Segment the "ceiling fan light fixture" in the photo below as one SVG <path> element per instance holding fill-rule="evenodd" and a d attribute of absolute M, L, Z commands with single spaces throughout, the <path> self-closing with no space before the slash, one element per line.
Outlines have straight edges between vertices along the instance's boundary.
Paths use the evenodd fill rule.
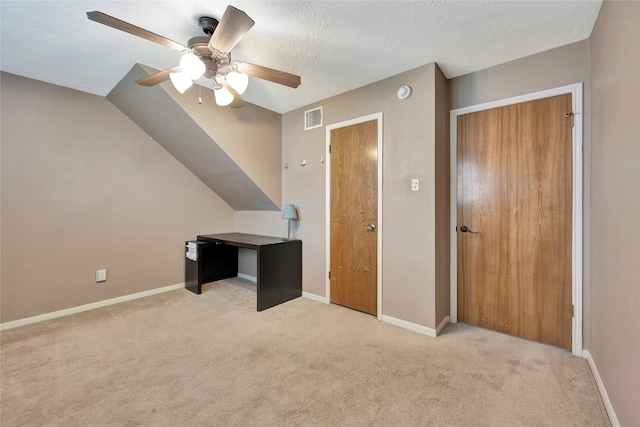
<path fill-rule="evenodd" d="M 300 76 L 250 63 L 231 61 L 231 51 L 252 27 L 256 24 L 245 12 L 228 5 L 220 21 L 209 17 L 201 17 L 198 22 L 207 36 L 192 37 L 186 46 L 114 17 L 98 11 L 87 12 L 87 18 L 92 21 L 161 45 L 182 53 L 179 66 L 175 66 L 135 80 L 136 84 L 149 87 L 171 80 L 176 90 L 182 94 L 197 80 L 202 77 L 215 82 L 216 103 L 221 106 L 229 106 L 233 108 L 240 108 L 245 105 L 240 95 L 246 91 L 248 84 L 248 75 L 257 78 L 296 89 L 301 83 Z"/>
<path fill-rule="evenodd" d="M 216 104 L 220 106 L 226 106 L 233 102 L 234 98 L 227 88 L 223 87 L 219 89 L 214 90 L 215 97 L 216 101 Z"/>
<path fill-rule="evenodd" d="M 179 93 L 183 94 L 194 82 L 186 75 L 182 72 L 177 73 L 170 73 L 170 78 L 174 86 Z"/>
<path fill-rule="evenodd" d="M 206 66 L 195 54 L 191 53 L 187 53 L 183 55 L 180 61 L 180 66 L 182 71 L 186 76 L 192 80 L 196 80 L 202 76 L 206 70 Z"/>
<path fill-rule="evenodd" d="M 248 75 L 244 73 L 234 72 L 236 71 L 230 71 L 226 76 L 227 83 L 239 94 L 243 94 L 246 90 L 248 85 Z"/>

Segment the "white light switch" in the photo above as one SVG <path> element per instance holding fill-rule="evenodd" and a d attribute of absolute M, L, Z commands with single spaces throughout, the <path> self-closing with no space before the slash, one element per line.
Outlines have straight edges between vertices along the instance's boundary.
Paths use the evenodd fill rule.
<path fill-rule="evenodd" d="M 419 187 L 420 187 L 419 183 L 419 179 L 412 179 L 411 184 L 411 190 L 414 191 L 419 191 Z"/>
<path fill-rule="evenodd" d="M 101 269 L 103 270 L 97 270 L 96 273 L 96 282 L 101 282 L 106 281 L 106 269 Z"/>

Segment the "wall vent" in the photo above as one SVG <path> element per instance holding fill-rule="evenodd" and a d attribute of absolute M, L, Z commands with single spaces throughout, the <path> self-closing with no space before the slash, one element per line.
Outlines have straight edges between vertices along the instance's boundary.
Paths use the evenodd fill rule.
<path fill-rule="evenodd" d="M 318 107 L 311 110 L 305 111 L 304 116 L 305 114 L 305 128 L 304 126 L 305 131 L 322 126 L 322 107 Z"/>

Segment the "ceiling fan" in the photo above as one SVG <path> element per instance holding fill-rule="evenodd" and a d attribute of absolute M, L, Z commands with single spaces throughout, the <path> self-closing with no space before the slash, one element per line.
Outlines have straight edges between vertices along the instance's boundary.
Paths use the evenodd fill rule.
<path fill-rule="evenodd" d="M 179 92 L 183 93 L 200 77 L 211 79 L 214 83 L 214 91 L 217 104 L 221 106 L 228 105 L 232 108 L 241 108 L 244 104 L 240 96 L 246 90 L 249 76 L 258 78 L 294 88 L 300 86 L 301 80 L 299 76 L 254 64 L 232 60 L 230 51 L 253 26 L 254 22 L 245 12 L 229 5 L 220 20 L 207 16 L 199 18 L 199 24 L 206 35 L 191 38 L 186 46 L 98 11 L 87 12 L 88 19 L 151 41 L 184 53 L 180 61 L 180 65 L 136 80 L 137 85 L 152 86 L 170 79 Z"/>

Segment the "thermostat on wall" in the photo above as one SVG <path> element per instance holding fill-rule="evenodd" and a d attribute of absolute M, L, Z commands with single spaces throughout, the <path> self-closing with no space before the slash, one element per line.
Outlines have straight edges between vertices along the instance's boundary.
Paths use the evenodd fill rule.
<path fill-rule="evenodd" d="M 397 94 L 399 99 L 406 99 L 410 96 L 412 92 L 412 88 L 407 85 L 405 85 L 400 87 Z"/>

